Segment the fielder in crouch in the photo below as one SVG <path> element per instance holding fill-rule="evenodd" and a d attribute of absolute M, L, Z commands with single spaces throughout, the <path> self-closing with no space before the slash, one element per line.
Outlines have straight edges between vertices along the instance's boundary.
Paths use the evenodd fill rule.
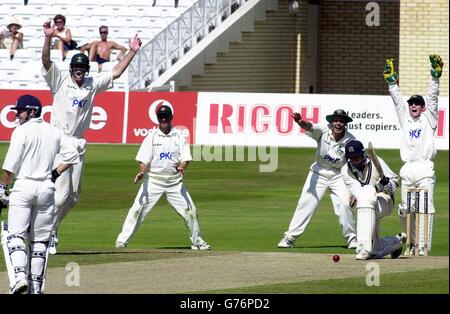
<path fill-rule="evenodd" d="M 359 140 L 352 140 L 345 145 L 345 154 L 348 160 L 341 170 L 343 180 L 352 195 L 356 198 L 357 218 L 357 239 L 356 260 L 364 260 L 374 258 L 382 258 L 390 253 L 392 258 L 397 258 L 401 255 L 402 249 L 402 245 L 406 239 L 406 234 L 402 233 L 393 237 L 387 237 L 380 239 L 380 218 L 387 216 L 390 214 L 394 206 L 394 194 L 399 184 L 398 177 L 387 165 L 381 158 L 377 157 L 383 173 L 386 179 L 382 180 L 379 170 L 374 166 L 374 162 L 369 157 L 364 154 L 364 146 Z"/>
<path fill-rule="evenodd" d="M 184 220 L 190 232 L 191 250 L 210 250 L 211 248 L 201 237 L 196 208 L 182 181 L 185 170 L 192 158 L 189 149 L 182 134 L 176 129 L 172 127 L 171 122 L 173 118 L 172 111 L 169 106 L 163 105 L 156 111 L 159 124 L 157 129 L 151 131 L 144 140 L 137 154 L 136 159 L 139 164 L 139 172 L 135 178 L 135 184 L 143 178 L 143 182 L 133 204 L 128 213 L 121 232 L 118 236 L 116 242 L 116 248 L 125 247 L 135 232 L 163 194 L 165 194 L 168 202 Z"/>
<path fill-rule="evenodd" d="M 341 177 L 341 168 L 346 161 L 344 151 L 345 144 L 355 137 L 347 131 L 346 126 L 353 119 L 343 110 L 339 109 L 332 112 L 334 113 L 325 117 L 329 123 L 328 126 L 314 125 L 310 122 L 303 120 L 299 113 L 294 113 L 292 117 L 299 126 L 305 130 L 307 135 L 317 141 L 318 145 L 316 153 L 316 161 L 312 164 L 295 211 L 288 230 L 284 233 L 284 237 L 278 244 L 278 248 L 290 248 L 294 246 L 295 241 L 305 230 L 326 190 L 330 188 L 330 195 L 333 205 L 335 214 L 338 216 L 339 222 L 343 229 L 342 233 L 347 241 L 349 249 L 356 249 L 355 221 L 352 209 L 349 205 L 350 195 Z"/>
<path fill-rule="evenodd" d="M 401 160 L 405 163 L 400 170 L 400 176 L 402 180 L 401 191 L 402 201 L 399 205 L 399 215 L 405 232 L 406 230 L 407 189 L 412 188 L 417 188 L 422 187 L 428 189 L 428 211 L 429 215 L 428 226 L 428 252 L 431 252 L 433 223 L 433 219 L 435 211 L 433 194 L 435 182 L 436 181 L 433 161 L 437 152 L 434 143 L 434 137 L 436 132 L 438 119 L 438 108 L 439 78 L 441 77 L 443 68 L 443 62 L 440 56 L 436 55 L 430 55 L 429 57 L 431 64 L 431 79 L 428 86 L 428 96 L 426 102 L 421 95 L 412 95 L 405 104 L 403 101 L 398 84 L 398 76 L 394 69 L 393 59 L 386 60 L 384 72 L 384 77 L 389 86 L 389 92 L 393 101 L 397 114 L 402 132 L 402 139 L 400 149 Z M 419 255 L 424 255 L 424 219 L 422 214 L 419 223 Z M 411 241 L 410 254 L 414 256 L 414 241 Z M 412 234 L 417 236 L 416 231 L 414 229 L 415 224 L 412 220 Z"/>
<path fill-rule="evenodd" d="M 15 181 L 9 197 L 8 228 L 3 222 L 1 240 L 11 288 L 10 293 L 15 294 L 28 292 L 37 294 L 43 293 L 48 254 L 48 245 L 51 234 L 53 220 L 55 181 L 61 173 L 77 162 L 78 156 L 76 152 L 63 148 L 61 131 L 42 120 L 40 116 L 42 108 L 40 102 L 36 97 L 29 95 L 19 97 L 13 110 L 17 111 L 16 115 L 19 124 L 12 133 L 10 144 L 3 166 L 4 174 L 0 183 L 0 196 L 4 201 L 4 196 L 10 182 L 14 177 Z M 63 163 L 51 171 L 57 153 L 61 154 Z M 25 244 L 26 238 L 30 239 L 28 256 Z"/>
<path fill-rule="evenodd" d="M 113 80 L 121 76 L 139 49 L 142 43 L 137 34 L 129 43 L 130 50 L 112 70 L 96 78 L 88 76 L 90 67 L 88 57 L 80 53 L 73 56 L 70 65 L 70 75 L 64 75 L 50 59 L 50 43 L 54 31 L 49 20 L 43 26 L 45 37 L 42 54 L 42 74 L 48 85 L 53 95 L 51 124 L 63 131 L 66 144 L 77 150 L 80 156 L 80 162 L 62 175 L 57 182 L 55 197 L 55 217 L 52 238 L 50 244 L 50 254 L 56 254 L 56 247 L 58 243 L 56 233 L 60 223 L 70 210 L 78 203 L 81 190 L 81 180 L 84 163 L 84 156 L 86 148 L 86 141 L 83 137 L 84 132 L 89 128 L 93 109 L 93 100 L 96 94 L 103 92 L 113 87 Z M 55 163 L 59 163 L 61 159 L 58 155 Z"/>

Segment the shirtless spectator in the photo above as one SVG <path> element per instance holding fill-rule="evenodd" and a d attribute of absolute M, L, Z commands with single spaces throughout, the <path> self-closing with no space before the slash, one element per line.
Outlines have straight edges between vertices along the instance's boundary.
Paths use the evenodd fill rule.
<path fill-rule="evenodd" d="M 88 49 L 89 51 L 89 60 L 97 62 L 99 66 L 99 70 L 101 70 L 101 64 L 105 63 L 110 61 L 111 50 L 116 49 L 120 50 L 116 60 L 120 61 L 125 54 L 128 49 L 116 43 L 117 42 L 107 40 L 108 32 L 108 27 L 104 25 L 99 27 L 99 31 L 101 39 L 100 41 L 96 40 L 86 47 L 81 52 Z"/>

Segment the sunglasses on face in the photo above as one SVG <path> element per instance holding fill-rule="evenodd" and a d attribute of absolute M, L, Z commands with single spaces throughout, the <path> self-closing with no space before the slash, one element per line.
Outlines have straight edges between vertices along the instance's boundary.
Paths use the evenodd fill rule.
<path fill-rule="evenodd" d="M 101 34 L 107 34 L 109 32 L 103 31 L 98 32 Z"/>
<path fill-rule="evenodd" d="M 54 22 L 56 23 L 54 24 L 63 24 L 64 22 L 60 20 L 58 20 Z"/>
<path fill-rule="evenodd" d="M 421 106 L 423 105 L 419 103 L 409 103 L 409 106 L 414 106 L 412 105 Z"/>

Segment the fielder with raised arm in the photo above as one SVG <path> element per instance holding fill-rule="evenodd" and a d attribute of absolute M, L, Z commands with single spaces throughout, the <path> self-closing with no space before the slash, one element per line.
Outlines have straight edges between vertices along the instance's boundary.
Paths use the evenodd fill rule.
<path fill-rule="evenodd" d="M 144 220 L 161 197 L 165 195 L 169 203 L 184 220 L 190 232 L 191 250 L 208 250 L 212 249 L 201 237 L 196 208 L 182 181 L 186 168 L 192 159 L 189 148 L 184 138 L 178 129 L 173 128 L 171 122 L 173 118 L 172 111 L 169 106 L 163 105 L 157 109 L 157 117 L 159 124 L 157 129 L 151 131 L 144 140 L 137 154 L 136 159 L 139 164 L 139 171 L 135 178 L 135 183 L 144 180 L 124 222 L 122 230 L 116 241 L 116 248 L 124 248 Z"/>
<path fill-rule="evenodd" d="M 387 165 L 381 158 L 374 156 L 375 154 L 369 157 L 364 154 L 365 150 L 363 144 L 357 140 L 352 140 L 345 145 L 345 154 L 348 160 L 341 170 L 343 180 L 352 196 L 356 198 L 357 218 L 357 239 L 356 260 L 364 260 L 374 258 L 382 258 L 390 253 L 392 258 L 398 258 L 401 254 L 402 250 L 402 246 L 406 239 L 406 234 L 402 233 L 392 237 L 387 237 L 380 239 L 380 219 L 390 214 L 394 206 L 394 194 L 399 184 L 398 177 Z M 380 170 L 375 165 L 374 158 L 377 158 Z"/>
<path fill-rule="evenodd" d="M 66 144 L 76 149 L 80 155 L 80 162 L 62 175 L 57 182 L 55 196 L 55 218 L 52 238 L 50 244 L 50 254 L 56 254 L 56 246 L 58 242 L 56 233 L 60 223 L 67 213 L 78 203 L 81 190 L 81 179 L 84 163 L 84 157 L 86 146 L 86 141 L 83 136 L 84 132 L 89 128 L 92 116 L 94 96 L 113 87 L 113 80 L 119 77 L 124 72 L 139 49 L 142 43 L 137 34 L 129 43 L 130 50 L 112 70 L 96 78 L 87 76 L 90 68 L 88 56 L 80 53 L 73 56 L 70 65 L 70 75 L 64 75 L 50 59 L 50 43 L 54 30 L 49 20 L 43 26 L 45 37 L 42 54 L 42 60 L 43 66 L 42 73 L 53 95 L 51 124 L 62 130 L 64 135 Z M 56 163 L 61 161 L 57 156 Z"/>
<path fill-rule="evenodd" d="M 294 113 L 292 117 L 298 125 L 306 131 L 306 135 L 312 138 L 318 143 L 315 161 L 311 166 L 308 176 L 305 182 L 296 208 L 288 229 L 284 234 L 283 238 L 278 244 L 278 248 L 292 248 L 297 238 L 304 232 L 325 192 L 330 188 L 330 197 L 333 204 L 335 215 L 337 215 L 340 224 L 342 228 L 342 233 L 347 242 L 348 249 L 356 249 L 355 219 L 352 209 L 349 204 L 350 195 L 341 178 L 341 169 L 346 161 L 344 151 L 345 144 L 355 137 L 346 128 L 347 124 L 353 121 L 343 109 L 337 109 L 332 114 L 325 117 L 329 125 L 317 125 L 303 119 L 299 113 Z"/>
<path fill-rule="evenodd" d="M 16 179 L 9 198 L 8 225 L 2 222 L 2 229 L 1 240 L 11 288 L 10 293 L 14 294 L 30 292 L 36 294 L 43 293 L 48 255 L 48 245 L 51 235 L 53 220 L 55 181 L 62 172 L 78 161 L 77 151 L 66 150 L 62 144 L 62 132 L 41 119 L 41 103 L 36 97 L 29 95 L 19 97 L 13 110 L 17 111 L 16 116 L 19 124 L 12 133 L 10 145 L 3 164 L 4 174 L 0 182 L 0 198 L 5 202 L 5 195 L 9 182 Z M 57 153 L 61 154 L 63 163 L 59 164 L 57 168 L 52 168 Z M 29 256 L 24 242 L 29 238 Z"/>
<path fill-rule="evenodd" d="M 428 226 L 428 251 L 431 251 L 433 223 L 433 219 L 435 211 L 433 196 L 435 182 L 434 159 L 437 153 L 434 143 L 434 139 L 437 127 L 438 117 L 438 108 L 439 78 L 441 77 L 443 68 L 443 62 L 440 56 L 434 54 L 429 56 L 431 64 L 431 78 L 428 88 L 428 96 L 426 102 L 421 95 L 412 95 L 405 104 L 403 101 L 398 84 L 398 76 L 394 69 L 393 59 L 386 60 L 384 72 L 384 77 L 389 85 L 389 92 L 392 98 L 399 121 L 402 132 L 402 137 L 400 149 L 401 158 L 404 163 L 400 171 L 400 176 L 402 180 L 401 192 L 402 200 L 398 212 L 405 231 L 406 225 L 407 189 L 423 187 L 428 190 L 428 211 L 429 215 Z M 424 255 L 424 218 L 420 215 L 422 217 L 419 222 L 419 255 Z M 414 241 L 411 242 L 410 254 L 414 256 Z M 412 221 L 413 235 L 417 234 L 414 228 L 415 223 Z"/>

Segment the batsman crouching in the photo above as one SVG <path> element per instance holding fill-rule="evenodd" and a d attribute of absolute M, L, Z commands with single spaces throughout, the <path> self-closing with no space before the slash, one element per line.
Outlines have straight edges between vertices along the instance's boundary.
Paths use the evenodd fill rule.
<path fill-rule="evenodd" d="M 158 128 L 150 132 L 143 142 L 136 157 L 139 164 L 139 171 L 135 178 L 135 184 L 144 178 L 143 182 L 133 204 L 128 213 L 121 232 L 116 241 L 116 248 L 125 247 L 130 239 L 164 193 L 168 202 L 184 220 L 190 232 L 191 250 L 210 250 L 211 248 L 201 237 L 196 208 L 182 181 L 185 169 L 192 159 L 189 148 L 180 132 L 171 125 L 173 115 L 170 107 L 163 105 L 156 111 L 159 124 Z"/>
<path fill-rule="evenodd" d="M 398 258 L 402 252 L 402 246 L 406 239 L 406 234 L 402 233 L 392 237 L 380 238 L 380 219 L 391 214 L 394 204 L 394 195 L 395 191 L 399 185 L 398 181 L 398 177 L 387 165 L 382 159 L 373 154 L 366 156 L 363 144 L 357 140 L 352 140 L 345 145 L 345 154 L 348 161 L 342 168 L 341 171 L 344 182 L 352 196 L 356 198 L 357 216 L 357 239 L 356 260 L 365 260 L 375 258 L 382 258 L 390 253 L 392 258 Z M 375 165 L 379 164 L 379 170 Z M 375 157 L 379 160 L 374 161 Z"/>

